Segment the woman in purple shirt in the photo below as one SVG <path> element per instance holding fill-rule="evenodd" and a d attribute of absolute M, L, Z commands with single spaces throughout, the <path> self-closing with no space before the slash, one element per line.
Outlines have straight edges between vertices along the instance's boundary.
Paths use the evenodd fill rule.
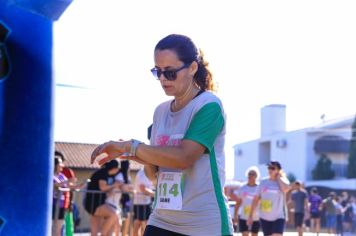
<path fill-rule="evenodd" d="M 309 197 L 309 207 L 311 223 L 312 232 L 316 232 L 318 235 L 320 231 L 320 225 L 321 209 L 322 199 L 318 192 L 316 188 L 312 188 L 311 191 L 311 193 Z"/>

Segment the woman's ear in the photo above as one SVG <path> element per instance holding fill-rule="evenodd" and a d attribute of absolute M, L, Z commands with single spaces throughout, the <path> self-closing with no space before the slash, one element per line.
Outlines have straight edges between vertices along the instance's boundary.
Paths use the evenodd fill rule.
<path fill-rule="evenodd" d="M 198 69 L 198 63 L 195 61 L 193 61 L 190 66 L 189 69 L 189 73 L 193 78 L 196 73 Z"/>

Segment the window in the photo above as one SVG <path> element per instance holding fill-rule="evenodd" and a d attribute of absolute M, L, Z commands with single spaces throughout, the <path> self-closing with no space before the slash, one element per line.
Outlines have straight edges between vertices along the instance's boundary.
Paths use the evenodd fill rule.
<path fill-rule="evenodd" d="M 271 159 L 271 142 L 267 141 L 269 142 L 263 142 L 259 144 L 259 164 L 264 164 L 268 163 Z"/>

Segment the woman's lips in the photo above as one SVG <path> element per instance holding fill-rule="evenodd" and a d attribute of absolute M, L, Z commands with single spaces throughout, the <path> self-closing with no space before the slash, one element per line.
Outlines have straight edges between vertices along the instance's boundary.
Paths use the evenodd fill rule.
<path fill-rule="evenodd" d="M 162 85 L 162 87 L 166 90 L 172 89 L 174 87 L 170 85 Z"/>

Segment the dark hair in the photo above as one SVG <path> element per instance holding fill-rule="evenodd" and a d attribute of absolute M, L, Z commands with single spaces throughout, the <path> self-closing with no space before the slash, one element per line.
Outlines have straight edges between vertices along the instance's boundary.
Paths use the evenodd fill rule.
<path fill-rule="evenodd" d="M 54 165 L 57 166 L 60 162 L 58 157 L 55 157 L 54 160 Z"/>
<path fill-rule="evenodd" d="M 274 166 L 278 168 L 278 169 L 282 169 L 282 167 L 280 163 L 281 162 L 275 161 L 271 160 L 273 161 L 268 162 L 267 165 L 268 166 Z"/>
<path fill-rule="evenodd" d="M 212 74 L 208 68 L 209 63 L 204 60 L 204 56 L 202 51 L 197 49 L 197 48 L 193 42 L 189 37 L 183 35 L 175 34 L 171 34 L 160 40 L 156 45 L 155 50 L 170 50 L 174 51 L 177 55 L 180 61 L 181 61 L 185 64 L 190 64 L 195 61 L 199 65 L 196 73 L 194 76 L 194 80 L 201 90 L 208 90 L 215 91 L 216 89 L 215 85 L 213 81 Z"/>
<path fill-rule="evenodd" d="M 104 164 L 104 169 L 106 169 L 108 171 L 114 168 L 120 168 L 119 163 L 118 161 L 114 159 L 115 160 L 111 160 L 111 161 Z"/>
<path fill-rule="evenodd" d="M 128 174 L 129 175 L 128 171 L 129 171 L 130 162 L 127 160 L 122 160 L 121 163 L 121 167 L 120 171 L 123 175 L 124 181 L 126 184 L 129 183 L 129 178 Z"/>
<path fill-rule="evenodd" d="M 62 161 L 65 161 L 64 154 L 63 156 L 62 152 L 55 150 L 55 154 L 54 152 L 55 157 L 58 157 L 62 159 Z"/>

